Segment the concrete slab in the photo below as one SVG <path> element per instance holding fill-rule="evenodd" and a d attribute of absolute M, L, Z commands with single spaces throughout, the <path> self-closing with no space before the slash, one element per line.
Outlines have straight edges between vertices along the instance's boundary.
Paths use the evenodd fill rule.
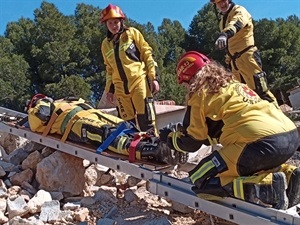
<path fill-rule="evenodd" d="M 172 122 L 173 123 L 182 122 L 185 112 L 186 107 L 185 106 L 173 105 L 155 105 L 156 115 L 156 120 L 157 128 L 159 129 L 167 125 L 167 124 Z M 117 116 L 117 112 L 116 108 L 109 108 L 105 109 L 99 109 L 110 114 Z"/>

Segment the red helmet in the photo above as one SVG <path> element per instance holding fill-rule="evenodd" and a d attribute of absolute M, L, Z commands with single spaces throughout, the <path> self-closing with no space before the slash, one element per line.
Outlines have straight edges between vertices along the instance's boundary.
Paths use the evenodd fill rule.
<path fill-rule="evenodd" d="M 125 15 L 119 7 L 111 4 L 109 4 L 106 8 L 101 11 L 100 18 L 100 22 L 103 23 L 107 20 L 110 19 L 116 18 L 125 19 L 126 17 Z"/>
<path fill-rule="evenodd" d="M 47 96 L 43 94 L 37 94 L 33 96 L 28 105 L 28 109 L 32 108 L 33 106 L 34 108 L 38 100 L 46 98 Z"/>
<path fill-rule="evenodd" d="M 198 52 L 194 51 L 189 51 L 182 55 L 178 62 L 176 70 L 178 82 L 180 84 L 183 82 L 189 82 L 192 77 L 204 66 L 211 61 L 204 55 Z"/>
<path fill-rule="evenodd" d="M 53 99 L 43 94 L 37 93 L 39 94 L 34 95 L 30 101 L 28 102 L 26 108 L 25 106 L 25 111 L 29 110 L 30 108 L 34 108 L 40 99 L 44 99 L 52 103 L 53 101 Z"/>

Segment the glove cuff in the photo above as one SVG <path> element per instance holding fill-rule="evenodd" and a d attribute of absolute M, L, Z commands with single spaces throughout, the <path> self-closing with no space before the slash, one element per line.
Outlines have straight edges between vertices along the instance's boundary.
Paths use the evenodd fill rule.
<path fill-rule="evenodd" d="M 225 32 L 221 32 L 219 36 L 219 37 L 224 36 L 227 38 L 228 36 L 229 35 Z"/>

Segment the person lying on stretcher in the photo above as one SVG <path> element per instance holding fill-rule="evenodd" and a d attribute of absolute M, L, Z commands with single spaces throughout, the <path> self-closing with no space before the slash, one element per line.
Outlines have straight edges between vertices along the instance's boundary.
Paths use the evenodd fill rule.
<path fill-rule="evenodd" d="M 53 99 L 42 94 L 37 94 L 32 99 L 28 107 L 28 120 L 30 129 L 34 132 L 40 132 L 45 136 L 48 134 L 57 134 L 62 135 L 61 141 L 69 140 L 74 142 L 83 143 L 89 143 L 98 147 L 96 152 L 100 153 L 106 149 L 119 154 L 129 156 L 130 161 L 137 159 L 144 159 L 161 162 L 174 165 L 187 162 L 188 154 L 174 151 L 167 147 L 166 143 L 160 141 L 154 134 L 140 131 L 132 124 L 112 115 L 103 112 L 94 108 L 82 99 L 67 99 L 53 101 Z"/>

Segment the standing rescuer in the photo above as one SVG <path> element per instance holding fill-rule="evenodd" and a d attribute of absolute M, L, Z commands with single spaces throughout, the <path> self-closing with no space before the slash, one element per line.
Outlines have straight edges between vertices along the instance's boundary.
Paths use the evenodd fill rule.
<path fill-rule="evenodd" d="M 215 43 L 217 49 L 223 50 L 224 49 L 226 53 L 226 62 L 238 80 L 245 83 L 259 95 L 263 99 L 277 104 L 276 98 L 274 96 L 269 90 L 267 84 L 266 74 L 262 69 L 262 63 L 259 52 L 255 44 L 254 39 L 252 18 L 248 11 L 243 7 L 234 3 L 230 0 L 210 0 L 220 12 L 217 17 L 220 18 L 219 25 L 221 32 Z"/>
<path fill-rule="evenodd" d="M 107 37 L 102 41 L 101 49 L 106 67 L 106 84 L 105 91 L 109 102 L 113 101 L 115 95 L 119 115 L 122 119 L 136 123 L 136 117 L 139 128 L 143 131 L 154 129 L 156 134 L 155 121 L 155 111 L 153 99 L 153 93 L 157 93 L 159 90 L 157 67 L 157 63 L 153 59 L 152 49 L 146 41 L 140 31 L 132 27 L 127 27 L 124 25 L 125 15 L 119 7 L 111 4 L 109 4 L 106 8 L 101 11 L 100 22 L 106 25 L 107 29 Z"/>
<path fill-rule="evenodd" d="M 208 156 L 201 160 L 197 166 L 189 172 L 189 176 L 194 185 L 193 190 L 200 198 L 212 199 L 217 196 L 222 197 L 230 196 L 250 202 L 273 207 L 277 209 L 283 209 L 300 203 L 300 169 L 292 165 L 284 164 L 295 152 L 299 144 L 298 132 L 294 123 L 279 109 L 272 103 L 263 100 L 252 90 L 246 85 L 235 80 L 234 75 L 222 66 L 198 52 L 192 51 L 182 55 L 177 65 L 177 78 L 179 83 L 185 85 L 188 90 L 188 97 L 187 108 L 181 129 L 172 130 L 167 127 L 160 130 L 161 141 L 166 141 L 168 147 L 180 152 L 196 152 L 203 144 L 209 145 L 209 139 L 216 139 L 223 147 L 218 151 L 214 151 Z"/>

